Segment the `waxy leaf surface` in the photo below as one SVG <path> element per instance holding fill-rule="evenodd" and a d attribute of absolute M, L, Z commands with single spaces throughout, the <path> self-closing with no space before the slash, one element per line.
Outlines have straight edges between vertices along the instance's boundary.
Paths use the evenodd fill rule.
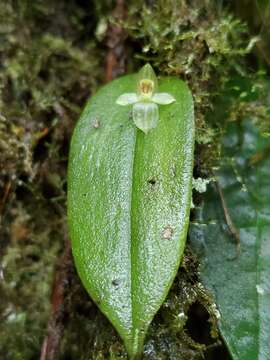
<path fill-rule="evenodd" d="M 221 333 L 234 360 L 265 360 L 269 358 L 270 350 L 270 218 L 270 160 L 269 156 L 270 142 L 269 138 L 263 138 L 256 127 L 249 121 L 244 121 L 239 124 L 230 124 L 224 138 L 223 151 L 217 178 L 223 191 L 227 209 L 235 225 L 239 229 L 241 244 L 241 250 L 238 256 L 235 241 L 224 219 L 224 212 L 221 206 L 221 200 L 214 186 L 210 188 L 205 197 L 201 208 L 197 210 L 196 217 L 190 231 L 191 242 L 202 263 L 201 274 L 204 285 L 212 291 L 221 315 L 220 322 Z"/>
<path fill-rule="evenodd" d="M 158 91 L 171 93 L 176 99 L 175 104 L 159 106 L 159 119 L 157 127 L 146 134 L 136 128 L 132 120 L 132 106 L 123 107 L 116 104 L 116 100 L 121 94 L 131 92 L 136 88 L 136 76 L 131 75 L 115 80 L 101 89 L 88 103 L 76 127 L 72 140 L 69 163 L 68 188 L 68 215 L 73 254 L 78 272 L 85 287 L 102 312 L 106 315 L 122 337 L 131 358 L 136 358 L 142 351 L 144 338 L 149 324 L 165 298 L 176 274 L 183 253 L 189 221 L 193 160 L 194 134 L 194 121 L 192 97 L 186 85 L 180 80 L 173 78 L 162 79 Z"/>

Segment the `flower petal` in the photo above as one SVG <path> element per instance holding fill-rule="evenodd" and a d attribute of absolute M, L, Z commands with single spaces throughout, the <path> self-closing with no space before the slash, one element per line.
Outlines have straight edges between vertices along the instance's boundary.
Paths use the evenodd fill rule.
<path fill-rule="evenodd" d="M 155 103 L 151 102 L 139 102 L 135 104 L 134 103 L 132 115 L 133 113 L 133 120 L 136 126 L 144 132 L 146 133 L 157 126 L 159 116 L 158 107 Z"/>
<path fill-rule="evenodd" d="M 138 78 L 137 85 L 139 95 L 141 92 L 141 81 L 148 81 L 152 82 L 152 92 L 156 92 L 158 83 L 157 78 L 153 69 L 151 65 L 148 63 L 141 68 L 138 74 Z"/>
<path fill-rule="evenodd" d="M 157 93 L 153 95 L 151 100 L 156 103 L 161 105 L 165 105 L 170 104 L 176 101 L 176 100 L 173 96 L 168 93 Z"/>
<path fill-rule="evenodd" d="M 126 93 L 119 96 L 116 101 L 116 104 L 124 106 L 127 105 L 136 103 L 138 101 L 138 97 L 136 93 Z"/>

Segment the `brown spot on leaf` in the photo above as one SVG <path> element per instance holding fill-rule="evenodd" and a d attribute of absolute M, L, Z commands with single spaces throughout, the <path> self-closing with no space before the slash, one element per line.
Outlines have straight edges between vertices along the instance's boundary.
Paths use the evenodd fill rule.
<path fill-rule="evenodd" d="M 93 128 L 96 129 L 100 128 L 101 124 L 100 125 L 100 120 L 97 118 L 95 118 L 92 123 Z"/>
<path fill-rule="evenodd" d="M 173 234 L 173 230 L 172 227 L 168 226 L 166 226 L 162 232 L 162 235 L 163 239 L 170 240 L 171 240 Z"/>

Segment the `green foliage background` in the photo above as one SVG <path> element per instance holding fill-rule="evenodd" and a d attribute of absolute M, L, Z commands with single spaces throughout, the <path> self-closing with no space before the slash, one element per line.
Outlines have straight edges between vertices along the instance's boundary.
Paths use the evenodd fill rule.
<path fill-rule="evenodd" d="M 54 271 L 62 252 L 66 236 L 66 171 L 70 136 L 85 102 L 105 81 L 106 30 L 116 3 L 112 1 L 60 0 L 41 1 L 8 0 L 0 2 L 0 170 L 0 212 L 1 218 L 0 247 L 0 294 L 0 357 L 13 360 L 38 358 L 43 338 L 46 334 L 50 305 L 50 296 Z M 150 61 L 158 73 L 174 75 L 186 80 L 193 92 L 196 109 L 196 146 L 195 176 L 210 177 L 211 167 L 219 165 L 220 141 L 228 121 L 238 122 L 247 113 L 262 133 L 268 135 L 269 110 L 266 105 L 268 90 L 264 84 L 267 72 L 269 35 L 265 25 L 269 19 L 268 2 L 245 0 L 235 2 L 207 0 L 174 0 L 140 1 L 130 0 L 128 4 L 127 17 L 120 25 L 125 29 L 128 73 L 134 71 L 146 61 Z M 151 326 L 145 349 L 145 359 L 211 359 L 217 356 L 230 359 L 218 334 L 213 300 L 198 280 L 198 260 L 188 247 L 182 266 L 169 296 Z M 67 301 L 68 314 L 61 346 L 61 359 L 126 359 L 125 351 L 113 328 L 97 309 L 82 288 L 76 274 L 72 272 Z M 213 111 L 216 100 L 227 84 L 238 77 L 248 79 L 256 96 L 247 100 L 245 92 L 239 92 L 227 106 L 227 117 L 217 121 L 208 115 Z M 201 201 L 199 194 L 195 199 L 195 205 Z M 254 38 L 259 33 L 260 39 Z"/>

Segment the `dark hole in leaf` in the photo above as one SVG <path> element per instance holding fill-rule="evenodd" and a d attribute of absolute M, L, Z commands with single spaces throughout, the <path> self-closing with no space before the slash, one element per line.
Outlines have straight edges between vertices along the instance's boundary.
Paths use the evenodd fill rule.
<path fill-rule="evenodd" d="M 118 287 L 120 284 L 120 280 L 119 279 L 116 279 L 112 280 L 112 285 L 116 287 Z"/>
<path fill-rule="evenodd" d="M 156 180 L 153 178 L 152 178 L 148 180 L 148 183 L 153 186 L 156 184 Z"/>

